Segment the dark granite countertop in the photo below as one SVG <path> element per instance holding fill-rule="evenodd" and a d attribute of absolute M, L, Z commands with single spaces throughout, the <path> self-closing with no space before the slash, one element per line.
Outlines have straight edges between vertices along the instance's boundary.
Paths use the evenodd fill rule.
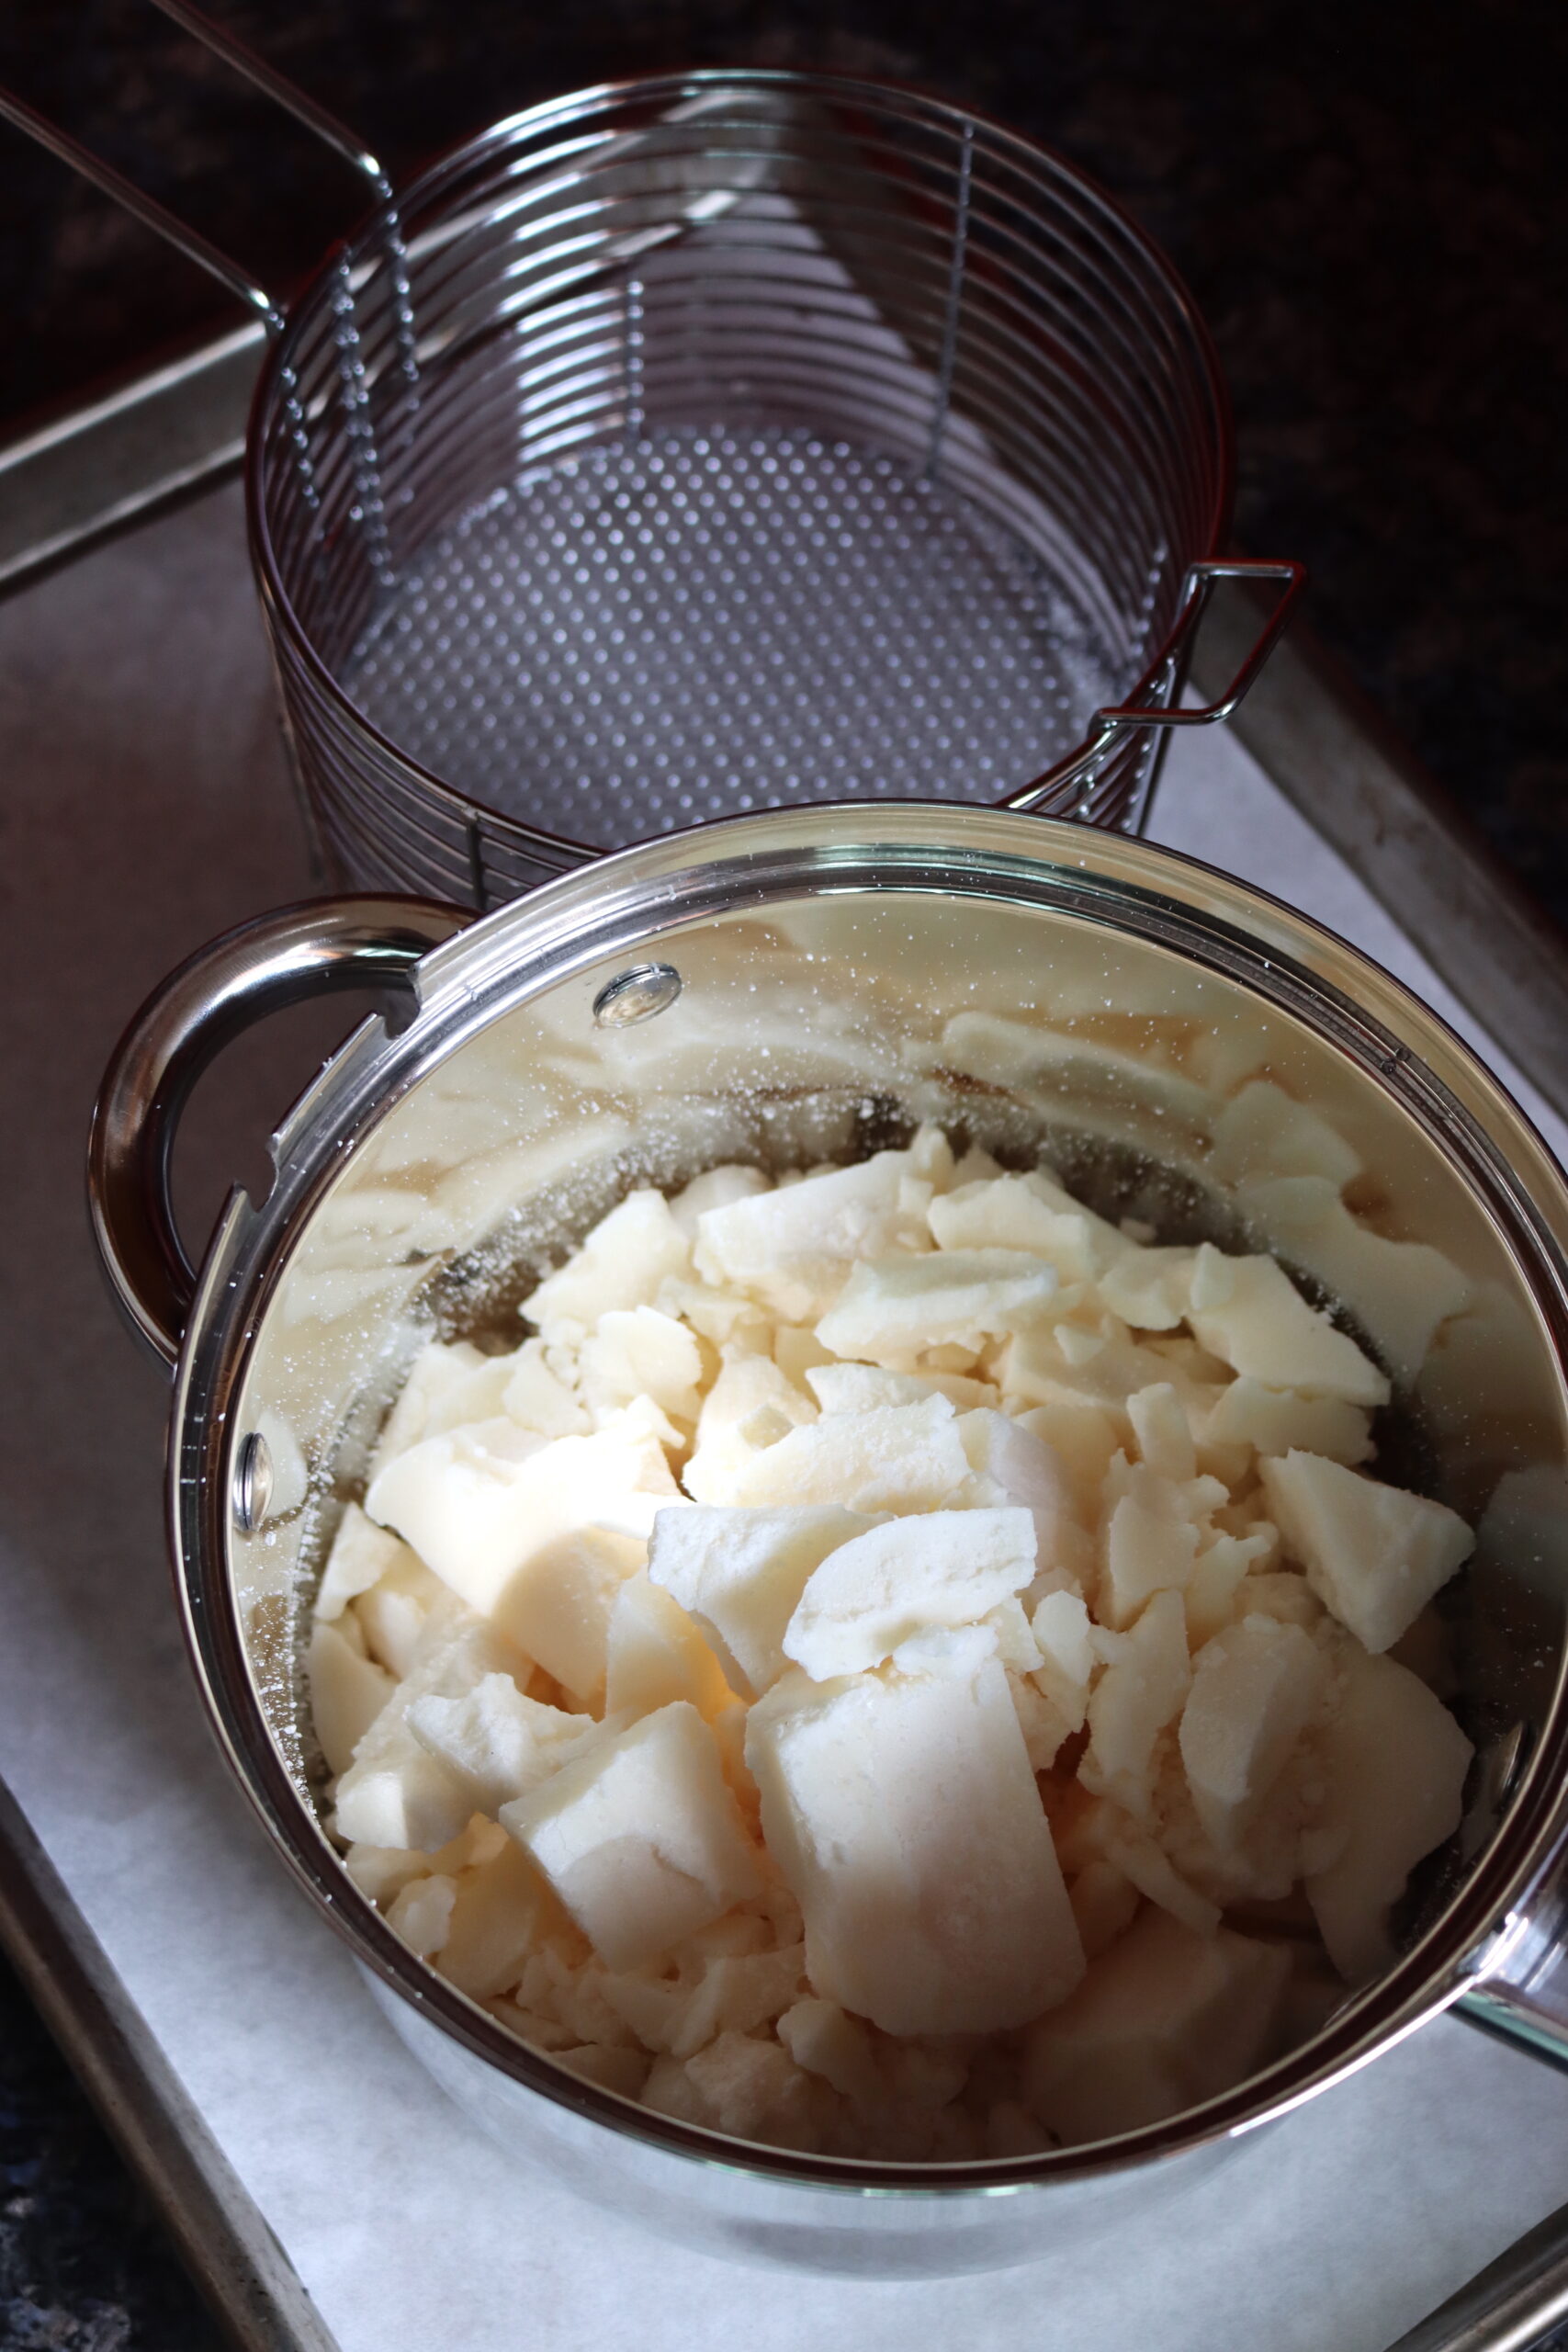
<path fill-rule="evenodd" d="M 599 0 L 591 9 L 522 12 L 513 0 L 226 0 L 221 17 L 359 128 L 398 174 L 482 121 L 560 89 L 656 65 L 733 62 L 817 64 L 911 80 L 987 108 L 1061 150 L 1115 192 L 1169 250 L 1213 327 L 1235 396 L 1241 451 L 1236 537 L 1254 552 L 1298 554 L 1312 567 L 1314 624 L 1507 861 L 1568 929 L 1567 518 L 1562 451 L 1568 404 L 1568 197 L 1561 160 L 1568 17 L 1557 0 L 1431 0 L 1421 9 L 1278 0 L 791 0 L 764 13 L 731 0 Z M 359 209 L 353 179 L 139 0 L 13 0 L 0 31 L 0 76 L 285 289 Z M 84 2352 L 196 2352 L 215 2341 L 10 1979 L 0 1980 L 0 2345 Z M 235 315 L 207 282 L 48 159 L 0 130 L 0 432 Z"/>

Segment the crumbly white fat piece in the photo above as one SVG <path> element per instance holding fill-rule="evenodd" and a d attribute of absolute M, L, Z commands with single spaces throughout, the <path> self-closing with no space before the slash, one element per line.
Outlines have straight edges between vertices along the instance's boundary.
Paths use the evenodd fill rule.
<path fill-rule="evenodd" d="M 679 1702 L 644 1718 L 614 1738 L 601 1739 L 550 1776 L 539 1789 L 503 1806 L 498 1818 L 528 1855 L 608 1966 L 625 1972 L 650 1966 L 689 1936 L 760 1890 L 761 1877 L 734 1799 L 725 1781 L 711 1733 L 694 1706 Z"/>
<path fill-rule="evenodd" d="M 893 2033 L 987 2032 L 1022 2024 L 1066 1994 L 1083 1971 L 1083 1953 L 1002 1668 L 992 1660 L 968 1680 L 862 1673 L 820 1685 L 791 1673 L 750 1710 L 746 1756 L 760 1786 L 765 1841 L 803 1906 L 809 1979 L 819 1994 Z"/>
<path fill-rule="evenodd" d="M 923 1128 L 907 1149 L 769 1182 L 750 1168 L 716 1169 L 672 1201 L 633 1193 L 526 1302 L 540 1328 L 508 1357 L 445 1342 L 423 1350 L 376 1452 L 368 1512 L 346 1511 L 319 1593 L 307 1672 L 351 1871 L 423 1957 L 516 2031 L 586 2078 L 695 2123 L 777 2144 L 947 2162 L 1106 2134 L 1221 2089 L 1310 2027 L 1285 1949 L 1227 1929 L 1226 1907 L 1274 1902 L 1304 1885 L 1335 1964 L 1356 1979 L 1388 1961 L 1390 1912 L 1415 1863 L 1455 1826 L 1469 1745 L 1424 1683 L 1352 1636 L 1392 1639 L 1469 1545 L 1453 1514 L 1363 1476 L 1383 1374 L 1267 1259 L 1161 1245 L 1152 1227 L 1095 1216 L 1045 1169 L 1017 1176 Z M 1253 1214 L 1330 1283 L 1403 1377 L 1458 1293 L 1415 1247 L 1371 1235 L 1337 1199 L 1349 1148 L 1266 1080 L 1215 1132 Z M 1273 1133 L 1305 1155 L 1287 1180 L 1258 1155 Z M 1366 1300 L 1312 1252 L 1365 1274 Z"/>
<path fill-rule="evenodd" d="M 689 1508 L 660 1514 L 654 1521 L 648 1576 L 708 1632 L 721 1657 L 735 1667 L 737 1686 L 754 1697 L 768 1689 L 788 1668 L 784 1638 L 810 1577 L 832 1552 L 867 1532 L 875 1522 L 865 1514 L 829 1504 L 792 1508 L 722 1509 Z"/>
<path fill-rule="evenodd" d="M 810 1575 L 782 1640 L 784 1654 L 817 1682 L 856 1674 L 881 1663 L 922 1629 L 971 1626 L 1029 1583 L 1035 1570 L 1036 1533 L 1032 1513 L 1019 1508 L 978 1509 L 899 1516 L 836 1547 Z"/>
<path fill-rule="evenodd" d="M 1371 1653 L 1383 1652 L 1396 1641 L 1473 1550 L 1474 1537 L 1466 1522 L 1447 1507 L 1306 1453 L 1292 1449 L 1282 1459 L 1264 1461 L 1259 1469 L 1270 1513 L 1292 1556 L 1300 1560 L 1309 1582 L 1329 1610 Z"/>

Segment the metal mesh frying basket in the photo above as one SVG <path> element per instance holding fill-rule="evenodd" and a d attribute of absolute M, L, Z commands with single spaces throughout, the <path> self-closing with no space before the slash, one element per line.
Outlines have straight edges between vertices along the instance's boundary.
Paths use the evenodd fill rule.
<path fill-rule="evenodd" d="M 711 73 L 646 80 L 542 106 L 462 146 L 374 218 L 300 299 L 258 394 L 250 456 L 253 543 L 299 767 L 329 862 L 344 877 L 489 904 L 631 839 L 757 807 L 874 795 L 1018 802 L 1134 829 L 1146 805 L 1164 734 L 1130 721 L 1173 700 L 1195 598 L 1188 568 L 1223 543 L 1231 492 L 1228 413 L 1208 337 L 1166 264 L 1108 201 L 1055 158 L 942 104 L 876 85 L 779 73 Z"/>

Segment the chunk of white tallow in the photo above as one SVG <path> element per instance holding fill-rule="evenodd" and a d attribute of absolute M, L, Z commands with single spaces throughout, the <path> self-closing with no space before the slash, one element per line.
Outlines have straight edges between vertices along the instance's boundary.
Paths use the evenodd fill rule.
<path fill-rule="evenodd" d="M 645 1304 L 627 1310 L 606 1310 L 579 1352 L 579 1376 L 582 1394 L 591 1410 L 600 1419 L 647 1396 L 673 1419 L 694 1425 L 702 1407 L 699 1386 L 705 1369 L 698 1338 L 682 1321 Z"/>
<path fill-rule="evenodd" d="M 503 1410 L 504 1395 L 512 1376 L 510 1358 L 487 1357 L 469 1343 L 431 1341 L 413 1358 L 388 1418 L 378 1436 L 370 1466 L 372 1477 L 395 1456 L 420 1441 L 461 1425 L 495 1417 Z"/>
<path fill-rule="evenodd" d="M 1224 1930 L 1201 1935 L 1159 1907 L 1149 1907 L 1091 1963 L 1086 1979 L 1067 2001 L 1039 2019 L 1026 2039 L 1023 2091 L 1032 2113 L 1067 2145 L 1108 2139 L 1170 2117 L 1240 2082 L 1273 2056 L 1292 1969 L 1290 1949 Z"/>
<path fill-rule="evenodd" d="M 361 1739 L 336 1791 L 336 1828 L 344 1841 L 402 1850 L 435 1851 L 459 1834 L 475 1810 L 466 1781 L 417 1741 L 408 1722 L 409 1710 L 423 1697 L 462 1698 L 490 1674 L 527 1673 L 526 1664 L 483 1623 L 471 1621 L 436 1639 L 389 1698 Z"/>
<path fill-rule="evenodd" d="M 1440 1324 L 1470 1305 L 1472 1286 L 1456 1265 L 1440 1251 L 1426 1244 L 1393 1240 L 1374 1232 L 1347 1208 L 1335 1183 L 1322 1177 L 1292 1174 L 1247 1185 L 1239 1195 L 1243 1205 L 1268 1235 L 1272 1245 L 1319 1280 L 1335 1295 L 1350 1303 L 1401 1382 L 1415 1382 Z"/>
<path fill-rule="evenodd" d="M 1121 1254 L 1125 1245 L 1114 1230 L 1035 1173 L 998 1177 L 969 1183 L 932 1201 L 927 1215 L 939 1247 L 947 1251 L 998 1249 L 1026 1251 L 1052 1265 L 1064 1282 L 1091 1281 Z"/>
<path fill-rule="evenodd" d="M 920 1511 L 942 1507 L 972 1476 L 951 1402 L 934 1395 L 922 1403 L 828 1417 L 792 1430 L 753 1455 L 733 1479 L 732 1500 L 749 1506 L 838 1503 L 857 1512 Z"/>
<path fill-rule="evenodd" d="M 1330 1957 L 1348 1980 L 1358 1983 L 1389 1964 L 1395 1955 L 1389 1929 L 1389 1908 L 1404 1892 L 1412 1868 L 1459 1827 L 1463 1787 L 1473 1749 L 1451 1715 L 1422 1681 L 1391 1658 L 1372 1656 L 1342 1642 L 1335 1655 L 1337 1690 L 1321 1745 L 1325 1791 L 1319 1826 L 1325 1842 L 1338 1849 L 1331 1863 L 1305 1878 L 1305 1889 Z"/>
<path fill-rule="evenodd" d="M 1304 1396 L 1291 1390 L 1272 1389 L 1249 1377 L 1240 1376 L 1222 1388 L 1204 1419 L 1201 1433 L 1205 1444 L 1247 1444 L 1262 1455 L 1276 1457 L 1295 1448 L 1353 1466 L 1368 1459 L 1372 1451 L 1369 1416 L 1365 1409 L 1337 1398 Z"/>
<path fill-rule="evenodd" d="M 523 1304 L 522 1312 L 547 1342 L 577 1343 L 609 1311 L 624 1311 L 654 1302 L 664 1281 L 689 1273 L 692 1247 L 661 1193 L 650 1188 L 632 1192 L 594 1227 L 563 1267 L 547 1278 Z"/>
<path fill-rule="evenodd" d="M 1064 1524 L 1075 1518 L 1066 1468 L 1051 1445 L 1008 1415 L 988 1406 L 962 1414 L 957 1429 L 967 1459 L 976 1474 L 993 1479 L 1008 1501 L 1029 1510 L 1035 1524 L 1038 1566 L 1050 1566 L 1057 1556 Z"/>
<path fill-rule="evenodd" d="M 1078 1775 L 1091 1792 L 1111 1796 L 1136 1819 L 1146 1823 L 1153 1811 L 1154 1748 L 1160 1733 L 1183 1706 L 1192 1679 L 1181 1595 L 1172 1589 L 1156 1592 L 1129 1631 L 1120 1634 L 1100 1633 L 1096 1645 L 1108 1658 L 1087 1707 L 1090 1739 Z"/>
<path fill-rule="evenodd" d="M 731 1346 L 724 1350 L 720 1371 L 702 1405 L 695 1430 L 695 1442 L 682 1476 L 687 1492 L 696 1502 L 718 1506 L 736 1501 L 736 1484 L 759 1451 L 794 1426 L 815 1419 L 814 1406 L 769 1356 L 742 1352 Z"/>
<path fill-rule="evenodd" d="M 410 1557 L 408 1548 L 397 1536 L 373 1523 L 357 1504 L 350 1503 L 344 1510 L 318 1589 L 313 1612 L 318 1621 L 335 1622 L 348 1602 L 372 1589 L 387 1574 Z"/>
<path fill-rule="evenodd" d="M 1031 1582 L 1035 1571 L 1036 1534 L 1032 1513 L 1019 1507 L 937 1511 L 895 1519 L 836 1547 L 810 1575 L 784 1636 L 783 1651 L 817 1682 L 860 1673 L 887 1659 L 901 1644 L 932 1628 L 971 1625 Z"/>
<path fill-rule="evenodd" d="M 712 1734 L 693 1705 L 678 1702 L 647 1716 L 616 1736 L 601 1739 L 534 1792 L 502 1807 L 499 1820 L 532 1860 L 610 1969 L 620 1972 L 649 1968 L 680 1942 L 761 1891 L 761 1878 L 735 1800 L 726 1783 Z"/>
<path fill-rule="evenodd" d="M 866 1532 L 875 1522 L 869 1516 L 831 1504 L 798 1508 L 739 1509 L 693 1507 L 660 1514 L 655 1521 L 649 1558 L 649 1577 L 684 1609 L 713 1639 L 722 1660 L 735 1667 L 737 1686 L 755 1695 L 768 1689 L 789 1666 L 783 1646 L 784 1634 L 810 1576 L 835 1548 Z"/>
<path fill-rule="evenodd" d="M 329 1770 L 335 1775 L 347 1770 L 357 1746 L 393 1693 L 393 1678 L 350 1638 L 337 1623 L 318 1619 L 312 1626 L 307 1656 L 307 1678 L 311 1720 Z"/>
<path fill-rule="evenodd" d="M 1186 1511 L 1180 1488 L 1143 1464 L 1129 1465 L 1124 1472 L 1125 1487 L 1104 1522 L 1098 1612 L 1104 1624 L 1120 1631 L 1132 1623 L 1154 1593 L 1183 1590 L 1190 1580 L 1199 1549 L 1199 1532 Z"/>
<path fill-rule="evenodd" d="M 933 1394 L 944 1396 L 962 1411 L 992 1404 L 998 1393 L 989 1382 L 953 1374 L 897 1372 L 872 1365 L 835 1361 L 809 1365 L 805 1374 L 806 1382 L 824 1415 L 863 1411 L 886 1406 L 918 1404 Z"/>
<path fill-rule="evenodd" d="M 1188 1321 L 1200 1344 L 1237 1372 L 1270 1387 L 1296 1389 L 1312 1396 L 1337 1397 L 1350 1404 L 1375 1407 L 1387 1403 L 1392 1390 L 1386 1378 L 1348 1336 L 1336 1329 L 1327 1316 L 1311 1307 L 1276 1261 L 1267 1256 L 1229 1257 L 1205 1243 L 1198 1250 L 1190 1295 Z"/>
<path fill-rule="evenodd" d="M 609 1427 L 594 1434 L 544 1442 L 513 1429 L 513 1446 L 505 1447 L 502 1425 L 488 1423 L 423 1441 L 396 1458 L 373 1483 L 366 1501 L 370 1516 L 397 1529 L 446 1584 L 581 1698 L 591 1702 L 603 1686 L 607 1616 L 616 1585 L 642 1563 L 642 1549 L 657 1512 L 679 1498 L 659 1441 L 644 1430 Z"/>
<path fill-rule="evenodd" d="M 1394 1643 L 1474 1548 L 1474 1534 L 1463 1520 L 1442 1504 L 1370 1478 L 1328 1459 L 1293 1450 L 1281 1458 L 1262 1461 L 1259 1469 L 1269 1510 L 1290 1554 L 1301 1562 L 1310 1585 L 1334 1616 L 1371 1652 L 1382 1653 Z"/>
<path fill-rule="evenodd" d="M 591 1717 L 574 1714 L 525 1696 L 509 1675 L 496 1673 L 483 1677 L 471 1690 L 455 1698 L 429 1692 L 413 1700 L 406 1709 L 406 1722 L 415 1739 L 464 1785 L 473 1810 L 494 1815 L 500 1806 L 540 1784 L 587 1741 L 602 1736 L 601 1726 Z"/>
<path fill-rule="evenodd" d="M 690 1701 L 710 1723 L 735 1698 L 719 1660 L 693 1618 L 668 1589 L 662 1589 L 642 1570 L 618 1587 L 610 1615 L 606 1648 L 605 1709 L 608 1713 L 645 1714 L 679 1701 Z M 670 1516 L 675 1521 L 689 1514 L 675 1512 Z"/>
<path fill-rule="evenodd" d="M 489 2000 L 515 1985 L 528 1959 L 547 1934 L 566 1925 L 555 1895 L 517 1845 L 507 1839 L 497 1852 L 460 1875 L 438 1962 L 440 1973 L 475 2000 Z"/>
<path fill-rule="evenodd" d="M 1244 1837 L 1319 1707 L 1329 1674 L 1321 1648 L 1300 1625 L 1261 1615 L 1249 1615 L 1215 1634 L 1198 1653 L 1179 1728 L 1179 1747 L 1195 1808 L 1207 1837 L 1224 1851 Z"/>
<path fill-rule="evenodd" d="M 1098 1663 L 1088 1609 L 1083 1598 L 1066 1589 L 1045 1593 L 1034 1610 L 1030 1626 L 1042 1660 L 1032 1678 L 1043 1696 L 1059 1711 L 1068 1735 L 1081 1730 L 1086 1719 L 1089 1690 Z"/>
<path fill-rule="evenodd" d="M 901 1244 L 918 1246 L 925 1239 L 924 1219 L 903 1205 L 901 1194 L 910 1160 L 907 1152 L 886 1151 L 853 1166 L 809 1177 L 802 1182 L 708 1209 L 698 1217 L 695 1265 L 707 1281 L 744 1289 L 788 1322 L 811 1322 L 829 1306 L 853 1263 Z"/>
<path fill-rule="evenodd" d="M 1005 1250 L 897 1254 L 856 1264 L 835 1304 L 817 1325 L 820 1343 L 841 1358 L 912 1358 L 930 1347 L 955 1342 L 977 1346 L 984 1339 L 1002 1337 L 1040 1317 L 1059 1287 L 1054 1269 L 1030 1253 Z"/>
<path fill-rule="evenodd" d="M 745 1754 L 761 1792 L 763 1836 L 805 1915 L 808 1976 L 818 1995 L 895 2034 L 983 2032 L 1018 2027 L 1068 1993 L 1083 1973 L 1084 1955 L 1003 1668 L 992 1658 L 969 1680 L 866 1673 L 816 1685 L 801 1673 L 787 1676 L 750 1710 Z"/>

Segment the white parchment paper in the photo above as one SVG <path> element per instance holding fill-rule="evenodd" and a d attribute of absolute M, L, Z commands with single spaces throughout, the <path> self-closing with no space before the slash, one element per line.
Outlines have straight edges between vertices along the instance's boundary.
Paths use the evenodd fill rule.
<path fill-rule="evenodd" d="M 0 1452 L 0 1766 L 170 2059 L 348 2352 L 569 2352 L 880 2347 L 1071 2346 L 1075 2352 L 1205 2352 L 1247 2343 L 1279 2352 L 1376 2352 L 1560 2200 L 1568 2178 L 1568 2080 L 1456 2023 L 1440 2021 L 1293 2118 L 1259 2134 L 1181 2206 L 1152 2215 L 1111 2253 L 1060 2249 L 1031 2269 L 910 2289 L 750 2273 L 661 2245 L 506 2162 L 433 2087 L 371 2008 L 336 1940 L 292 1890 L 216 1760 L 180 1653 L 164 1559 L 160 1493 L 164 1391 L 107 1308 L 81 1214 L 81 1154 L 95 1081 L 120 1023 L 164 970 L 225 922 L 307 888 L 244 560 L 237 493 L 228 491 L 111 547 L 0 610 L 0 760 L 13 812 L 0 942 L 8 998 L 4 1110 L 10 1305 Z M 1368 946 L 1504 1065 L 1354 878 L 1220 730 L 1179 740 L 1164 786 L 1155 836 L 1259 881 Z M 202 1110 L 187 1155 L 189 1200 L 211 1206 L 260 1111 L 276 1113 L 325 1041 L 299 1026 L 243 1053 Z M 1532 1105 L 1560 1152 L 1568 1136 Z"/>

